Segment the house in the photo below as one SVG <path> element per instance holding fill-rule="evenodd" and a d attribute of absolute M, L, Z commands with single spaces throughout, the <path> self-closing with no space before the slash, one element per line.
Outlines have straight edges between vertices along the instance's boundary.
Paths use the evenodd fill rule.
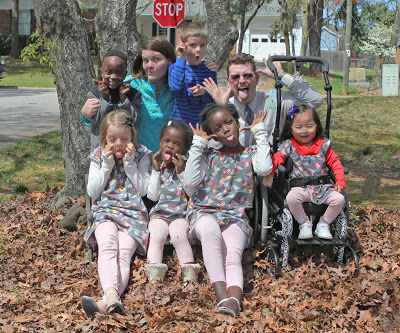
<path fill-rule="evenodd" d="M 271 27 L 280 15 L 280 7 L 277 0 L 273 0 L 262 8 L 251 22 L 249 27 L 245 34 L 243 44 L 242 52 L 254 55 L 255 59 L 259 61 L 271 54 L 285 54 L 285 40 L 281 37 L 271 37 Z M 163 28 L 159 26 L 153 17 L 152 8 L 152 2 L 148 0 L 139 0 L 137 8 L 137 27 L 140 34 L 145 37 L 160 36 L 167 39 L 174 45 L 176 44 L 176 28 Z M 33 0 L 19 0 L 20 5 L 19 30 L 21 35 L 29 35 L 36 31 L 36 22 L 34 14 Z M 185 1 L 185 20 L 206 21 L 207 14 L 202 1 Z M 11 0 L 0 0 L 0 34 L 10 34 L 11 26 Z M 96 10 L 94 6 L 89 5 L 85 15 L 86 20 L 85 24 L 88 31 L 92 31 L 93 21 L 89 20 L 94 18 Z M 295 54 L 299 54 L 301 43 L 301 20 L 299 17 L 299 25 L 294 29 L 295 41 Z M 239 31 L 240 29 L 240 21 L 235 19 Z M 246 19 L 253 13 L 249 12 Z"/>
<path fill-rule="evenodd" d="M 321 50 L 332 51 L 339 51 L 339 47 L 340 35 L 328 29 L 328 28 L 324 26 L 322 27 L 321 36 Z"/>

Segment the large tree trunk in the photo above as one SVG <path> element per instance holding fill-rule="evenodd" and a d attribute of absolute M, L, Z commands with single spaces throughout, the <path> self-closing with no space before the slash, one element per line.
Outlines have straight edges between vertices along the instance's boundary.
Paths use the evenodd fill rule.
<path fill-rule="evenodd" d="M 236 27 L 233 23 L 232 15 L 230 9 L 229 0 L 204 0 L 204 4 L 207 12 L 208 22 L 207 26 L 209 38 L 208 37 L 207 59 L 212 60 L 221 68 L 227 59 L 238 38 L 238 32 Z"/>
<path fill-rule="evenodd" d="M 99 0 L 98 8 L 95 21 L 96 29 L 96 37 L 100 43 L 100 59 L 102 59 L 105 53 L 111 49 L 117 49 L 127 54 L 128 58 L 128 72 L 130 72 L 133 59 L 136 57 L 138 48 L 141 38 L 136 26 L 136 10 L 137 0 Z"/>
<path fill-rule="evenodd" d="M 309 21 L 309 36 L 310 56 L 320 57 L 321 55 L 320 45 L 321 41 L 321 35 L 323 19 L 323 12 L 324 0 L 310 0 Z M 310 63 L 310 69 L 314 72 L 321 72 L 321 65 L 317 63 Z"/>
<path fill-rule="evenodd" d="M 80 112 L 82 106 L 86 100 L 87 91 L 91 86 L 94 73 L 87 36 L 80 12 L 80 9 L 76 0 L 34 0 L 34 6 L 38 25 L 46 41 L 56 43 L 60 48 L 53 47 L 50 54 L 55 58 L 54 73 L 60 109 L 63 153 L 66 181 L 65 187 L 58 193 L 53 204 L 56 209 L 71 197 L 77 197 L 85 193 L 84 182 L 84 175 L 88 169 L 87 156 L 89 152 L 89 128 L 83 123 Z"/>
<path fill-rule="evenodd" d="M 15 58 L 19 58 L 19 35 L 18 28 L 19 8 L 19 0 L 12 0 L 12 10 L 11 31 L 11 44 L 10 57 Z"/>

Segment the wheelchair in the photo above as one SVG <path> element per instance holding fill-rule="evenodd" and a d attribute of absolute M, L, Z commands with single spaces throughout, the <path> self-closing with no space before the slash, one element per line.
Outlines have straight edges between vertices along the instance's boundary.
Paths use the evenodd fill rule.
<path fill-rule="evenodd" d="M 274 263 L 274 277 L 279 277 L 283 269 L 288 266 L 290 250 L 293 247 L 300 248 L 304 246 L 332 247 L 338 263 L 342 264 L 345 258 L 344 254 L 345 248 L 349 251 L 354 261 L 356 270 L 359 269 L 357 254 L 346 239 L 347 229 L 349 218 L 349 202 L 345 191 L 345 203 L 342 211 L 332 223 L 330 227 L 335 226 L 333 239 L 329 240 L 316 237 L 309 240 L 301 240 L 297 238 L 298 232 L 298 222 L 293 223 L 294 218 L 288 208 L 286 196 L 292 186 L 288 178 L 292 167 L 292 161 L 288 158 L 284 165 L 280 165 L 271 187 L 267 187 L 262 184 L 262 177 L 258 177 L 253 210 L 255 215 L 251 218 L 253 230 L 253 244 L 259 242 L 265 247 L 268 262 L 271 257 Z M 296 62 L 296 68 L 299 72 L 302 62 L 316 62 L 321 64 L 323 68 L 323 73 L 327 95 L 327 112 L 325 130 L 325 137 L 329 138 L 329 132 L 331 112 L 331 87 L 328 76 L 329 64 L 325 59 L 317 57 L 297 57 L 276 55 L 268 58 L 267 65 L 274 74 L 277 93 L 277 106 L 276 121 L 273 136 L 273 143 L 272 152 L 276 152 L 278 147 L 281 104 L 281 92 L 282 84 L 279 79 L 278 74 L 273 62 L 278 61 Z M 315 228 L 315 224 L 324 213 L 328 205 L 324 204 L 318 205 L 307 201 L 303 206 L 307 215 Z M 308 178 L 301 180 L 311 185 L 315 185 L 323 183 L 336 183 L 331 171 L 329 176 L 325 176 L 324 179 Z"/>

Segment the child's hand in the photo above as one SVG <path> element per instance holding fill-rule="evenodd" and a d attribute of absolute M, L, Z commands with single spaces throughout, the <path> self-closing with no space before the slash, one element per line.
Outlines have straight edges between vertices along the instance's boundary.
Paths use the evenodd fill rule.
<path fill-rule="evenodd" d="M 177 55 L 178 57 L 183 59 L 187 59 L 187 44 L 182 42 L 181 43 L 177 45 L 176 49 Z"/>
<path fill-rule="evenodd" d="M 81 110 L 82 114 L 89 120 L 93 118 L 97 113 L 99 109 L 100 105 L 100 103 L 98 99 L 96 98 L 91 98 L 87 100 Z"/>
<path fill-rule="evenodd" d="M 160 159 L 161 150 L 159 150 L 154 154 L 153 155 L 152 160 L 153 170 L 158 172 L 160 169 L 161 164 Z"/>
<path fill-rule="evenodd" d="M 270 174 L 265 176 L 264 175 L 262 183 L 264 186 L 271 187 L 273 183 L 273 178 L 274 178 L 272 174 Z"/>
<path fill-rule="evenodd" d="M 131 156 L 135 154 L 136 150 L 136 149 L 133 143 L 132 142 L 128 142 L 126 145 L 126 156 Z"/>
<path fill-rule="evenodd" d="M 207 61 L 204 63 L 207 68 L 211 71 L 216 72 L 218 71 L 218 66 L 212 61 Z"/>
<path fill-rule="evenodd" d="M 336 191 L 342 194 L 343 196 L 345 193 L 345 187 L 344 187 L 340 185 L 335 185 L 335 191 Z"/>
<path fill-rule="evenodd" d="M 267 114 L 267 112 L 263 110 L 259 111 L 258 115 L 254 117 L 253 122 L 252 124 L 244 127 L 240 129 L 240 131 L 247 130 L 249 130 L 257 124 L 263 122 Z"/>
<path fill-rule="evenodd" d="M 191 123 L 189 123 L 189 125 L 193 132 L 193 135 L 196 135 L 201 137 L 204 138 L 209 141 L 210 140 L 213 138 L 217 139 L 217 135 L 213 134 L 209 135 L 202 129 L 201 128 L 199 124 L 196 124 L 196 128 L 193 127 Z"/>
<path fill-rule="evenodd" d="M 111 159 L 113 157 L 113 153 L 114 143 L 107 143 L 105 146 L 104 151 L 103 149 L 102 153 L 107 159 Z"/>
<path fill-rule="evenodd" d="M 176 173 L 179 174 L 183 172 L 185 168 L 185 161 L 182 155 L 178 154 L 176 154 L 176 157 L 178 158 L 173 157 L 172 160 L 175 166 Z"/>
<path fill-rule="evenodd" d="M 126 95 L 127 95 L 131 88 L 130 86 L 130 82 L 124 82 L 119 88 L 120 102 L 123 103 L 124 103 L 126 99 Z"/>
<path fill-rule="evenodd" d="M 198 97 L 204 95 L 205 92 L 204 87 L 199 84 L 198 84 L 195 86 L 188 89 L 191 90 L 193 94 L 193 96 Z"/>
<path fill-rule="evenodd" d="M 104 100 L 109 101 L 109 89 L 107 85 L 102 81 L 96 80 L 97 79 L 92 79 L 98 86 L 99 91 L 102 93 L 102 96 Z"/>
<path fill-rule="evenodd" d="M 225 92 L 221 91 L 220 89 L 213 79 L 211 77 L 209 78 L 205 78 L 203 82 L 204 89 L 207 91 L 217 104 L 223 106 L 227 104 L 231 93 L 231 89 L 228 85 L 228 90 Z"/>

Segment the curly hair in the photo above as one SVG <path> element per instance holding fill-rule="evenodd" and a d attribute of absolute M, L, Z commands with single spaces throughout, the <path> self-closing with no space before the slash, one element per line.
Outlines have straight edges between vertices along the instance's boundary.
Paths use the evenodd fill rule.
<path fill-rule="evenodd" d="M 239 116 L 238 112 L 236 108 L 233 104 L 226 104 L 225 106 L 221 106 L 213 103 L 210 103 L 205 106 L 204 110 L 200 113 L 201 123 L 202 128 L 208 135 L 212 134 L 212 132 L 208 124 L 208 120 L 211 115 L 220 110 L 225 110 L 229 112 L 237 123 L 239 123 Z"/>
<path fill-rule="evenodd" d="M 133 125 L 134 123 L 132 117 L 129 113 L 124 110 L 115 110 L 107 114 L 101 123 L 100 128 L 100 133 L 99 137 L 102 149 L 104 149 L 106 142 L 107 133 L 109 125 L 119 126 L 124 125 L 129 126 L 131 129 L 132 142 L 136 147 L 137 143 L 137 136 L 136 131 Z"/>
<path fill-rule="evenodd" d="M 316 133 L 315 140 L 324 136 L 324 130 L 319 117 L 317 113 L 314 109 L 307 105 L 299 105 L 301 106 L 296 106 L 296 107 L 293 118 L 287 117 L 282 134 L 281 140 L 286 140 L 292 138 L 293 138 L 292 129 L 293 122 L 296 116 L 296 115 L 310 111 L 312 115 L 314 121 L 316 125 Z"/>
<path fill-rule="evenodd" d="M 188 151 L 189 150 L 192 144 L 193 137 L 193 133 L 190 127 L 182 120 L 173 119 L 169 119 L 163 126 L 160 131 L 159 140 L 161 141 L 167 129 L 172 127 L 173 128 L 180 130 L 184 133 L 185 143 L 185 147 Z"/>

